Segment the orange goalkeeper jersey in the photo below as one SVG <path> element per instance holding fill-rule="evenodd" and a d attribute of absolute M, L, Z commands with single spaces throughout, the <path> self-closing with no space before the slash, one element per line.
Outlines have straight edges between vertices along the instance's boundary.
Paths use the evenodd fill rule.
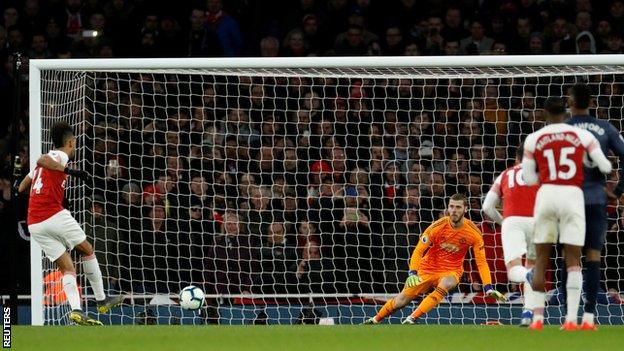
<path fill-rule="evenodd" d="M 453 228 L 449 217 L 447 216 L 438 220 L 428 227 L 422 235 L 416 247 L 413 252 L 408 269 L 416 271 L 420 274 L 433 274 L 447 272 L 453 272 L 460 276 L 463 274 L 463 265 L 466 254 L 471 246 L 472 247 L 483 286 L 491 283 L 490 271 L 486 259 L 484 248 L 484 244 L 481 232 L 473 222 L 468 219 L 464 219 L 463 225 L 457 229 Z"/>

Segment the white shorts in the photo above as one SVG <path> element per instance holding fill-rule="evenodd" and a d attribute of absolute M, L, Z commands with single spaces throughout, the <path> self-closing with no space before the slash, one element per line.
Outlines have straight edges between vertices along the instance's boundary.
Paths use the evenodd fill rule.
<path fill-rule="evenodd" d="M 86 240 L 86 235 L 75 219 L 67 209 L 63 209 L 49 218 L 41 222 L 30 225 L 28 227 L 31 236 L 41 247 L 46 256 L 50 261 L 54 262 L 65 252 L 72 249 L 77 245 Z"/>
<path fill-rule="evenodd" d="M 577 246 L 583 246 L 585 241 L 585 216 L 583 191 L 579 187 L 566 185 L 558 185 L 546 184 L 541 186 L 537 193 L 534 211 L 535 223 L 534 244 L 549 243 L 559 243 Z"/>
<path fill-rule="evenodd" d="M 501 237 L 505 262 L 506 264 L 515 259 L 520 258 L 526 254 L 528 259 L 532 260 L 536 259 L 533 241 L 535 222 L 533 217 L 510 216 L 504 219 L 502 223 Z"/>

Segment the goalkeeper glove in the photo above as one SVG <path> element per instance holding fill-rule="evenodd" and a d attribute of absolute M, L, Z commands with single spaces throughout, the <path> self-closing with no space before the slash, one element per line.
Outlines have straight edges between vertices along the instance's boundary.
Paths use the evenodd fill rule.
<path fill-rule="evenodd" d="M 89 174 L 83 170 L 73 169 L 65 166 L 64 173 L 73 177 L 76 177 L 80 179 L 85 182 L 87 182 L 90 178 Z"/>
<path fill-rule="evenodd" d="M 421 279 L 420 278 L 417 274 L 416 271 L 410 270 L 408 274 L 410 274 L 409 275 L 405 283 L 405 286 L 409 288 L 416 286 L 421 283 Z"/>
<path fill-rule="evenodd" d="M 503 294 L 492 288 L 493 287 L 489 284 L 485 286 L 485 294 L 490 297 L 494 298 L 499 301 L 507 301 L 507 299 Z"/>

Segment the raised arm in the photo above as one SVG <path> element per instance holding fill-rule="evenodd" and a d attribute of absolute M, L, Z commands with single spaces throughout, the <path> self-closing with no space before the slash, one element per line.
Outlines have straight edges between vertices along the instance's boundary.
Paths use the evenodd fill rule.
<path fill-rule="evenodd" d="M 525 140 L 524 147 L 524 152 L 522 161 L 523 177 L 524 180 L 527 185 L 532 185 L 537 184 L 539 179 L 538 175 L 536 171 L 536 163 L 534 157 L 534 147 L 532 144 L 532 140 L 531 135 Z"/>
<path fill-rule="evenodd" d="M 483 287 L 484 292 L 489 296 L 494 298 L 500 301 L 505 301 L 506 297 L 502 294 L 493 288 L 492 283 L 491 277 L 491 273 L 488 265 L 485 253 L 484 244 L 481 233 L 475 233 L 475 239 L 472 247 L 478 270 Z"/>
<path fill-rule="evenodd" d="M 587 143 L 585 147 L 590 157 L 598 167 L 600 171 L 604 174 L 609 174 L 612 170 L 612 165 L 610 161 L 606 157 L 603 152 L 597 139 L 589 132 L 587 132 L 588 137 Z"/>
<path fill-rule="evenodd" d="M 32 180 L 29 175 L 26 175 L 22 181 L 20 183 L 18 187 L 18 192 L 21 193 L 22 193 L 29 189 L 31 184 Z"/>
<path fill-rule="evenodd" d="M 432 230 L 429 228 L 427 228 L 420 238 L 417 245 L 412 254 L 409 264 L 409 268 L 410 272 L 415 274 L 418 270 L 420 266 L 421 261 L 425 251 L 429 248 L 431 241 L 431 237 Z"/>
<path fill-rule="evenodd" d="M 42 167 L 47 169 L 61 172 L 65 172 L 66 167 L 52 158 L 52 157 L 47 154 L 43 154 L 37 161 L 37 166 Z"/>
<path fill-rule="evenodd" d="M 472 246 L 476 263 L 480 277 L 482 283 L 484 287 L 484 291 L 487 291 L 491 286 L 492 281 L 491 278 L 491 273 L 486 258 L 483 239 L 480 234 L 475 236 L 476 239 Z"/>
<path fill-rule="evenodd" d="M 68 166 L 65 166 L 47 154 L 43 154 L 37 161 L 37 166 L 51 170 L 56 171 L 62 172 L 73 177 L 76 177 L 86 182 L 90 179 L 90 177 L 87 172 L 83 171 L 84 170 L 73 169 Z"/>
<path fill-rule="evenodd" d="M 607 131 L 609 135 L 609 149 L 613 151 L 619 158 L 619 180 L 614 192 L 617 197 L 620 197 L 624 192 L 624 139 L 615 127 L 611 125 L 611 128 L 608 128 Z"/>
<path fill-rule="evenodd" d="M 495 208 L 500 202 L 500 190 L 501 180 L 502 174 L 497 177 L 497 178 L 491 188 L 488 192 L 482 206 L 483 211 L 488 218 L 497 223 L 501 225 L 503 218 L 499 211 Z"/>

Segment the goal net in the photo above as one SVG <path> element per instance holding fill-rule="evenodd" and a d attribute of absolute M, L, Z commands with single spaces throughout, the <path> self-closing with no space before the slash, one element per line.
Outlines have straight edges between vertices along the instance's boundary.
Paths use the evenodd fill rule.
<path fill-rule="evenodd" d="M 460 192 L 470 197 L 470 218 L 481 227 L 494 283 L 511 301 L 500 304 L 484 296 L 473 259 L 468 256 L 460 283 L 437 308 L 422 318 L 422 323 L 480 324 L 490 321 L 518 323 L 522 307 L 522 287 L 508 282 L 502 255 L 500 228 L 482 217 L 481 203 L 495 177 L 513 162 L 516 149 L 525 136 L 542 126 L 541 103 L 549 96 L 567 96 L 567 89 L 576 82 L 587 82 L 593 90 L 591 113 L 622 128 L 624 61 L 612 56 L 599 57 L 371 58 L 258 59 L 86 60 L 31 61 L 31 164 L 51 147 L 49 128 L 56 120 L 71 122 L 79 139 L 75 166 L 94 175 L 88 183 L 69 180 L 67 194 L 72 213 L 85 230 L 97 253 L 108 295 L 127 294 L 125 305 L 99 317 L 105 323 L 140 324 L 223 324 L 358 323 L 373 315 L 383 302 L 399 292 L 407 275 L 409 257 L 422 231 L 443 214 L 448 196 Z M 609 227 L 604 254 L 598 318 L 601 323 L 622 323 L 624 315 L 620 297 L 623 290 L 622 223 L 617 203 L 609 206 Z M 66 324 L 69 310 L 56 269 L 32 243 L 33 324 Z M 560 253 L 548 274 L 550 322 L 559 322 L 561 303 Z M 202 288 L 206 294 L 205 306 L 197 312 L 180 309 L 177 293 L 188 284 Z M 95 314 L 93 295 L 77 264 L 84 307 Z M 417 306 L 411 305 L 389 319 L 393 324 Z M 613 186 L 618 175 L 611 176 L 608 185 Z"/>

